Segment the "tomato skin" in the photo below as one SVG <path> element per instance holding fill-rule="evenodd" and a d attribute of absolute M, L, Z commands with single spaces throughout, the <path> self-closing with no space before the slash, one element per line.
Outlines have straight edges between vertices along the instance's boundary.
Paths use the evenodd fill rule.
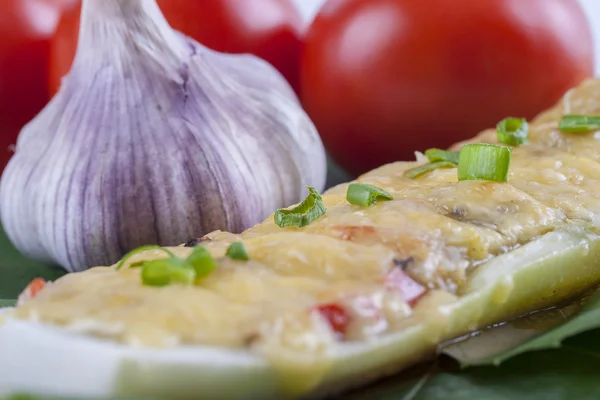
<path fill-rule="evenodd" d="M 0 172 L 13 154 L 11 149 L 22 127 L 34 117 L 44 106 L 48 100 L 47 83 L 47 75 L 50 41 L 59 18 L 61 10 L 70 0 L 0 0 L 0 60 Z"/>
<path fill-rule="evenodd" d="M 32 280 L 18 297 L 17 304 L 21 305 L 30 300 L 36 297 L 48 284 L 46 280 L 42 278 L 36 278 Z"/>
<path fill-rule="evenodd" d="M 318 306 L 314 308 L 314 311 L 318 312 L 329 324 L 332 330 L 336 333 L 342 336 L 345 334 L 347 329 L 350 322 L 350 317 L 344 308 L 338 304 L 330 303 L 332 304 L 323 304 Z"/>
<path fill-rule="evenodd" d="M 299 88 L 300 60 L 304 23 L 301 15 L 291 0 L 157 0 L 160 8 L 172 27 L 182 32 L 208 47 L 221 52 L 238 53 L 251 53 L 268 61 L 280 71 L 297 92 Z M 53 41 L 50 75 L 50 89 L 53 94 L 58 90 L 62 76 L 68 73 L 74 57 L 77 44 L 79 25 L 80 5 L 64 13 Z"/>
<path fill-rule="evenodd" d="M 414 151 L 435 147 L 447 147 L 453 143 L 470 137 L 508 116 L 532 118 L 541 111 L 553 105 L 567 90 L 593 74 L 593 50 L 592 35 L 586 18 L 577 0 L 330 0 L 317 16 L 306 35 L 301 74 L 303 104 L 315 123 L 328 150 L 339 164 L 353 174 L 359 174 L 386 163 L 401 160 L 414 160 Z"/>

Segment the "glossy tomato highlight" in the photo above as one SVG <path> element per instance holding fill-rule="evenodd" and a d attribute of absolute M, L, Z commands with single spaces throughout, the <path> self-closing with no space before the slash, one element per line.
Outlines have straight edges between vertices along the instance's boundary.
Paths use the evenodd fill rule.
<path fill-rule="evenodd" d="M 319 130 L 328 150 L 337 161 L 350 172 L 358 174 L 388 162 L 414 159 L 414 151 L 435 147 L 446 147 L 457 141 L 468 138 L 508 116 L 531 118 L 557 101 L 567 90 L 593 74 L 593 43 L 588 21 L 576 0 L 330 0 L 317 16 L 307 34 L 301 72 L 303 104 Z"/>
<path fill-rule="evenodd" d="M 217 51 L 233 53 L 251 53 L 268 61 L 277 68 L 297 91 L 299 87 L 299 68 L 304 22 L 292 0 L 157 0 L 159 6 L 172 27 L 192 37 L 204 45 Z M 54 93 L 59 89 L 61 79 L 70 69 L 76 50 L 79 26 L 80 7 L 78 6 L 63 15 L 53 43 L 50 76 L 50 90 Z"/>

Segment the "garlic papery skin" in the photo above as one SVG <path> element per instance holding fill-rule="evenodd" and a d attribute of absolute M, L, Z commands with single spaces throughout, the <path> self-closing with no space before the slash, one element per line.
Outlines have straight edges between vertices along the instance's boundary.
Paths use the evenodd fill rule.
<path fill-rule="evenodd" d="M 154 0 L 84 0 L 79 45 L 73 67 L 58 93 L 38 116 L 22 129 L 16 145 L 16 152 L 3 174 L 0 184 L 0 211 L 5 231 L 18 249 L 29 257 L 73 271 L 114 263 L 127 251 L 145 244 L 177 245 L 188 239 L 217 229 L 238 232 L 259 222 L 280 208 L 299 202 L 306 196 L 306 184 L 323 190 L 326 174 L 325 152 L 317 132 L 285 79 L 268 63 L 249 55 L 230 55 L 214 52 L 171 29 Z"/>

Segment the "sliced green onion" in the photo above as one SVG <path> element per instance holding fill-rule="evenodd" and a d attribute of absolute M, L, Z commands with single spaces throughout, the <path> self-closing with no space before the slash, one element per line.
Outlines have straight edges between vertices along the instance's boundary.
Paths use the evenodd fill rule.
<path fill-rule="evenodd" d="M 241 260 L 245 261 L 249 260 L 249 257 L 244 244 L 241 242 L 233 242 L 228 248 L 226 252 L 226 255 L 230 258 L 236 260 Z"/>
<path fill-rule="evenodd" d="M 181 265 L 173 265 L 171 269 L 171 283 L 177 283 L 185 285 L 189 285 L 193 284 L 196 278 L 196 272 L 194 268 L 189 264 L 181 260 Z"/>
<path fill-rule="evenodd" d="M 363 206 L 370 206 L 379 201 L 393 200 L 393 196 L 381 188 L 369 184 L 351 183 L 348 188 L 346 197 L 347 201 L 351 204 Z"/>
<path fill-rule="evenodd" d="M 420 176 L 436 169 L 443 168 L 453 168 L 457 166 L 453 163 L 448 161 L 440 161 L 422 165 L 405 171 L 405 173 L 409 178 L 414 179 Z"/>
<path fill-rule="evenodd" d="M 426 164 L 407 170 L 405 173 L 409 178 L 413 179 L 439 168 L 452 168 L 457 166 L 459 161 L 459 151 L 449 151 L 436 148 L 425 150 L 425 155 L 431 163 Z"/>
<path fill-rule="evenodd" d="M 169 259 L 158 259 L 155 260 L 144 262 L 141 273 L 142 283 L 148 286 L 166 286 L 170 284 L 172 279 L 172 275 L 171 271 L 173 268 L 173 262 Z"/>
<path fill-rule="evenodd" d="M 466 145 L 461 148 L 458 168 L 458 181 L 469 180 L 484 180 L 500 182 L 506 182 L 508 177 L 508 173 L 512 152 L 510 147 L 479 143 L 477 144 L 470 144 Z"/>
<path fill-rule="evenodd" d="M 502 120 L 496 125 L 497 136 L 499 143 L 512 146 L 519 146 L 522 144 L 527 143 L 528 139 L 528 124 L 526 120 L 527 119 L 510 117 Z"/>
<path fill-rule="evenodd" d="M 166 286 L 173 283 L 188 285 L 193 284 L 196 278 L 196 271 L 188 262 L 179 258 L 169 258 L 165 259 L 157 259 L 143 262 L 141 276 L 143 284 L 149 286 Z"/>
<path fill-rule="evenodd" d="M 196 279 L 202 278 L 207 276 L 215 270 L 217 269 L 217 264 L 208 250 L 204 247 L 195 247 L 191 254 L 190 254 L 186 260 L 194 269 L 196 274 Z"/>
<path fill-rule="evenodd" d="M 118 270 L 122 268 L 129 259 L 138 254 L 150 250 L 159 250 L 164 252 L 174 259 L 175 255 L 170 251 L 157 245 L 149 245 L 140 247 L 139 247 L 131 251 L 125 255 L 119 263 L 116 268 Z M 137 267 L 141 266 L 144 262 L 144 260 L 133 263 L 129 267 Z"/>
<path fill-rule="evenodd" d="M 568 133 L 587 133 L 595 131 L 600 130 L 600 116 L 571 115 L 564 115 L 562 119 L 559 123 L 559 127 L 560 131 Z"/>
<path fill-rule="evenodd" d="M 303 227 L 309 224 L 326 213 L 326 208 L 323 203 L 321 195 L 312 187 L 307 186 L 309 194 L 299 205 L 291 209 L 278 209 L 274 215 L 275 224 L 282 228 L 290 226 Z"/>
<path fill-rule="evenodd" d="M 436 148 L 432 148 L 425 151 L 425 155 L 431 163 L 442 161 L 452 162 L 454 165 L 458 165 L 459 157 L 459 151 L 448 151 Z"/>

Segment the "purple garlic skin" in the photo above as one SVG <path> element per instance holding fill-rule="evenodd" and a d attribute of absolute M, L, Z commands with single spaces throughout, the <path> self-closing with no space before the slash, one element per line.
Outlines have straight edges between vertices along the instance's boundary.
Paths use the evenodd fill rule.
<path fill-rule="evenodd" d="M 79 49 L 71 72 L 64 80 L 60 91 L 37 117 L 24 127 L 18 139 L 14 156 L 3 173 L 0 185 L 0 211 L 5 230 L 16 247 L 27 256 L 51 264 L 57 264 L 72 272 L 95 266 L 115 264 L 127 251 L 146 244 L 177 245 L 216 229 L 239 232 L 263 220 L 277 209 L 299 202 L 307 195 L 306 184 L 322 190 L 325 184 L 326 170 L 325 153 L 317 131 L 284 78 L 268 63 L 249 55 L 229 55 L 215 52 L 170 29 L 154 0 L 84 0 Z"/>

